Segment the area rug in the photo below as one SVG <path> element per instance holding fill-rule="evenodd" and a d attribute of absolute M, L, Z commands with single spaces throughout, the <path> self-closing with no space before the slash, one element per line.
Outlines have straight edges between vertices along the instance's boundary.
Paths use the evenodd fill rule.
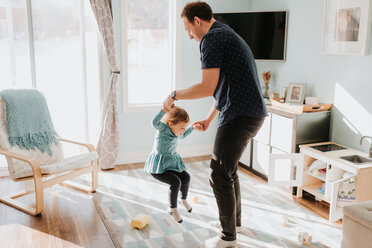
<path fill-rule="evenodd" d="M 99 182 L 100 186 L 93 199 L 94 203 L 106 226 L 116 247 L 143 248 L 153 247 L 157 248 L 164 247 L 170 248 L 187 247 L 203 247 L 203 241 L 218 234 L 219 229 L 210 225 L 209 222 L 218 220 L 218 212 L 215 200 L 208 181 L 209 161 L 200 161 L 187 164 L 187 169 L 191 176 L 191 184 L 188 198 L 193 207 L 193 212 L 189 213 L 179 205 L 184 223 L 176 223 L 166 211 L 167 207 L 167 195 L 168 189 L 167 185 L 157 181 L 140 169 L 126 170 L 100 173 Z M 341 239 L 341 230 L 327 221 L 308 210 L 292 199 L 292 197 L 276 188 L 261 182 L 245 173 L 239 172 L 240 177 L 242 201 L 242 221 L 243 231 L 238 236 L 238 247 L 305 247 L 298 240 L 298 232 L 307 231 L 312 237 L 312 247 L 340 247 Z M 141 230 L 133 229 L 130 225 L 131 219 L 139 213 L 149 214 L 151 220 L 148 226 Z"/>

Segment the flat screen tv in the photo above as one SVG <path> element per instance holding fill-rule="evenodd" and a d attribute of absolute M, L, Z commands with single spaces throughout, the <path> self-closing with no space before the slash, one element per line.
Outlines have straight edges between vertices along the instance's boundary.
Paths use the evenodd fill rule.
<path fill-rule="evenodd" d="M 214 18 L 219 22 L 227 24 L 238 34 L 245 40 L 250 47 L 256 60 L 285 61 L 286 52 L 287 20 L 287 11 L 265 11 L 263 12 L 250 12 L 228 13 L 214 13 Z"/>

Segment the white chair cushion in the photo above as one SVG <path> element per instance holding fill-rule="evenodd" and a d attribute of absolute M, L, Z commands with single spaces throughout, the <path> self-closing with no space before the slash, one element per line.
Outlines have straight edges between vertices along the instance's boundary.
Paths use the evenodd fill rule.
<path fill-rule="evenodd" d="M 74 169 L 86 167 L 91 166 L 91 161 L 97 160 L 98 156 L 97 152 L 90 152 L 88 153 L 80 154 L 75 156 L 69 157 L 52 164 L 48 165 L 41 166 L 42 174 L 53 174 L 62 172 Z"/>
<path fill-rule="evenodd" d="M 52 144 L 50 147 L 52 152 L 52 156 L 49 156 L 47 152 L 41 152 L 37 147 L 35 150 L 31 150 L 21 149 L 17 146 L 12 146 L 9 142 L 8 138 L 8 134 L 6 122 L 6 107 L 4 101 L 0 96 L 0 145 L 3 149 L 29 157 L 35 159 L 41 165 L 47 165 L 52 164 L 64 158 L 62 147 L 59 141 L 57 144 Z M 9 172 L 11 179 L 16 179 L 25 176 L 18 176 L 21 175 L 25 175 L 27 176 L 32 175 L 32 170 L 30 165 L 25 162 L 15 159 L 7 158 Z"/>
<path fill-rule="evenodd" d="M 91 166 L 90 162 L 98 158 L 98 154 L 95 152 L 90 152 L 63 159 L 52 164 L 48 165 L 42 165 L 40 166 L 42 174 L 54 174 L 59 173 L 70 170 L 80 168 Z M 13 179 L 17 179 L 27 177 L 33 175 L 32 171 L 31 166 L 28 165 L 28 167 L 23 167 L 17 166 L 13 167 L 12 176 Z"/>

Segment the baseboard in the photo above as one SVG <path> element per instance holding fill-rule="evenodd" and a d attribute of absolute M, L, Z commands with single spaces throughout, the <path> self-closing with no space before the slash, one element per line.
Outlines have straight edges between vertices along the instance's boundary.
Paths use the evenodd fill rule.
<path fill-rule="evenodd" d="M 212 153 L 213 148 L 213 144 L 204 144 L 206 145 L 184 146 L 178 147 L 178 151 L 181 157 L 185 158 L 188 157 L 194 157 L 198 156 L 211 155 Z M 149 154 L 150 154 L 151 150 L 150 150 L 145 151 L 127 152 L 119 153 L 116 162 L 116 164 L 120 164 L 139 163 L 144 162 L 146 161 Z"/>
<path fill-rule="evenodd" d="M 193 157 L 200 156 L 211 155 L 213 150 L 213 144 L 204 144 L 206 145 L 187 146 L 178 148 L 178 151 L 181 157 L 185 158 L 188 157 Z"/>
<path fill-rule="evenodd" d="M 8 168 L 2 167 L 0 167 L 0 177 L 8 177 L 9 175 L 9 173 Z"/>

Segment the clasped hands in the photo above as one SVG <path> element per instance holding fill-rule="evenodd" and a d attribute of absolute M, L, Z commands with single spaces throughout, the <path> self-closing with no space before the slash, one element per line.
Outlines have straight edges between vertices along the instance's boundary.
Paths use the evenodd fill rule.
<path fill-rule="evenodd" d="M 198 131 L 205 131 L 208 129 L 210 122 L 206 119 L 204 120 L 198 121 L 192 124 L 193 128 Z M 174 104 L 175 100 L 169 96 L 167 96 L 167 97 L 163 102 L 163 110 L 164 112 L 168 112 L 172 110 L 174 108 Z"/>

